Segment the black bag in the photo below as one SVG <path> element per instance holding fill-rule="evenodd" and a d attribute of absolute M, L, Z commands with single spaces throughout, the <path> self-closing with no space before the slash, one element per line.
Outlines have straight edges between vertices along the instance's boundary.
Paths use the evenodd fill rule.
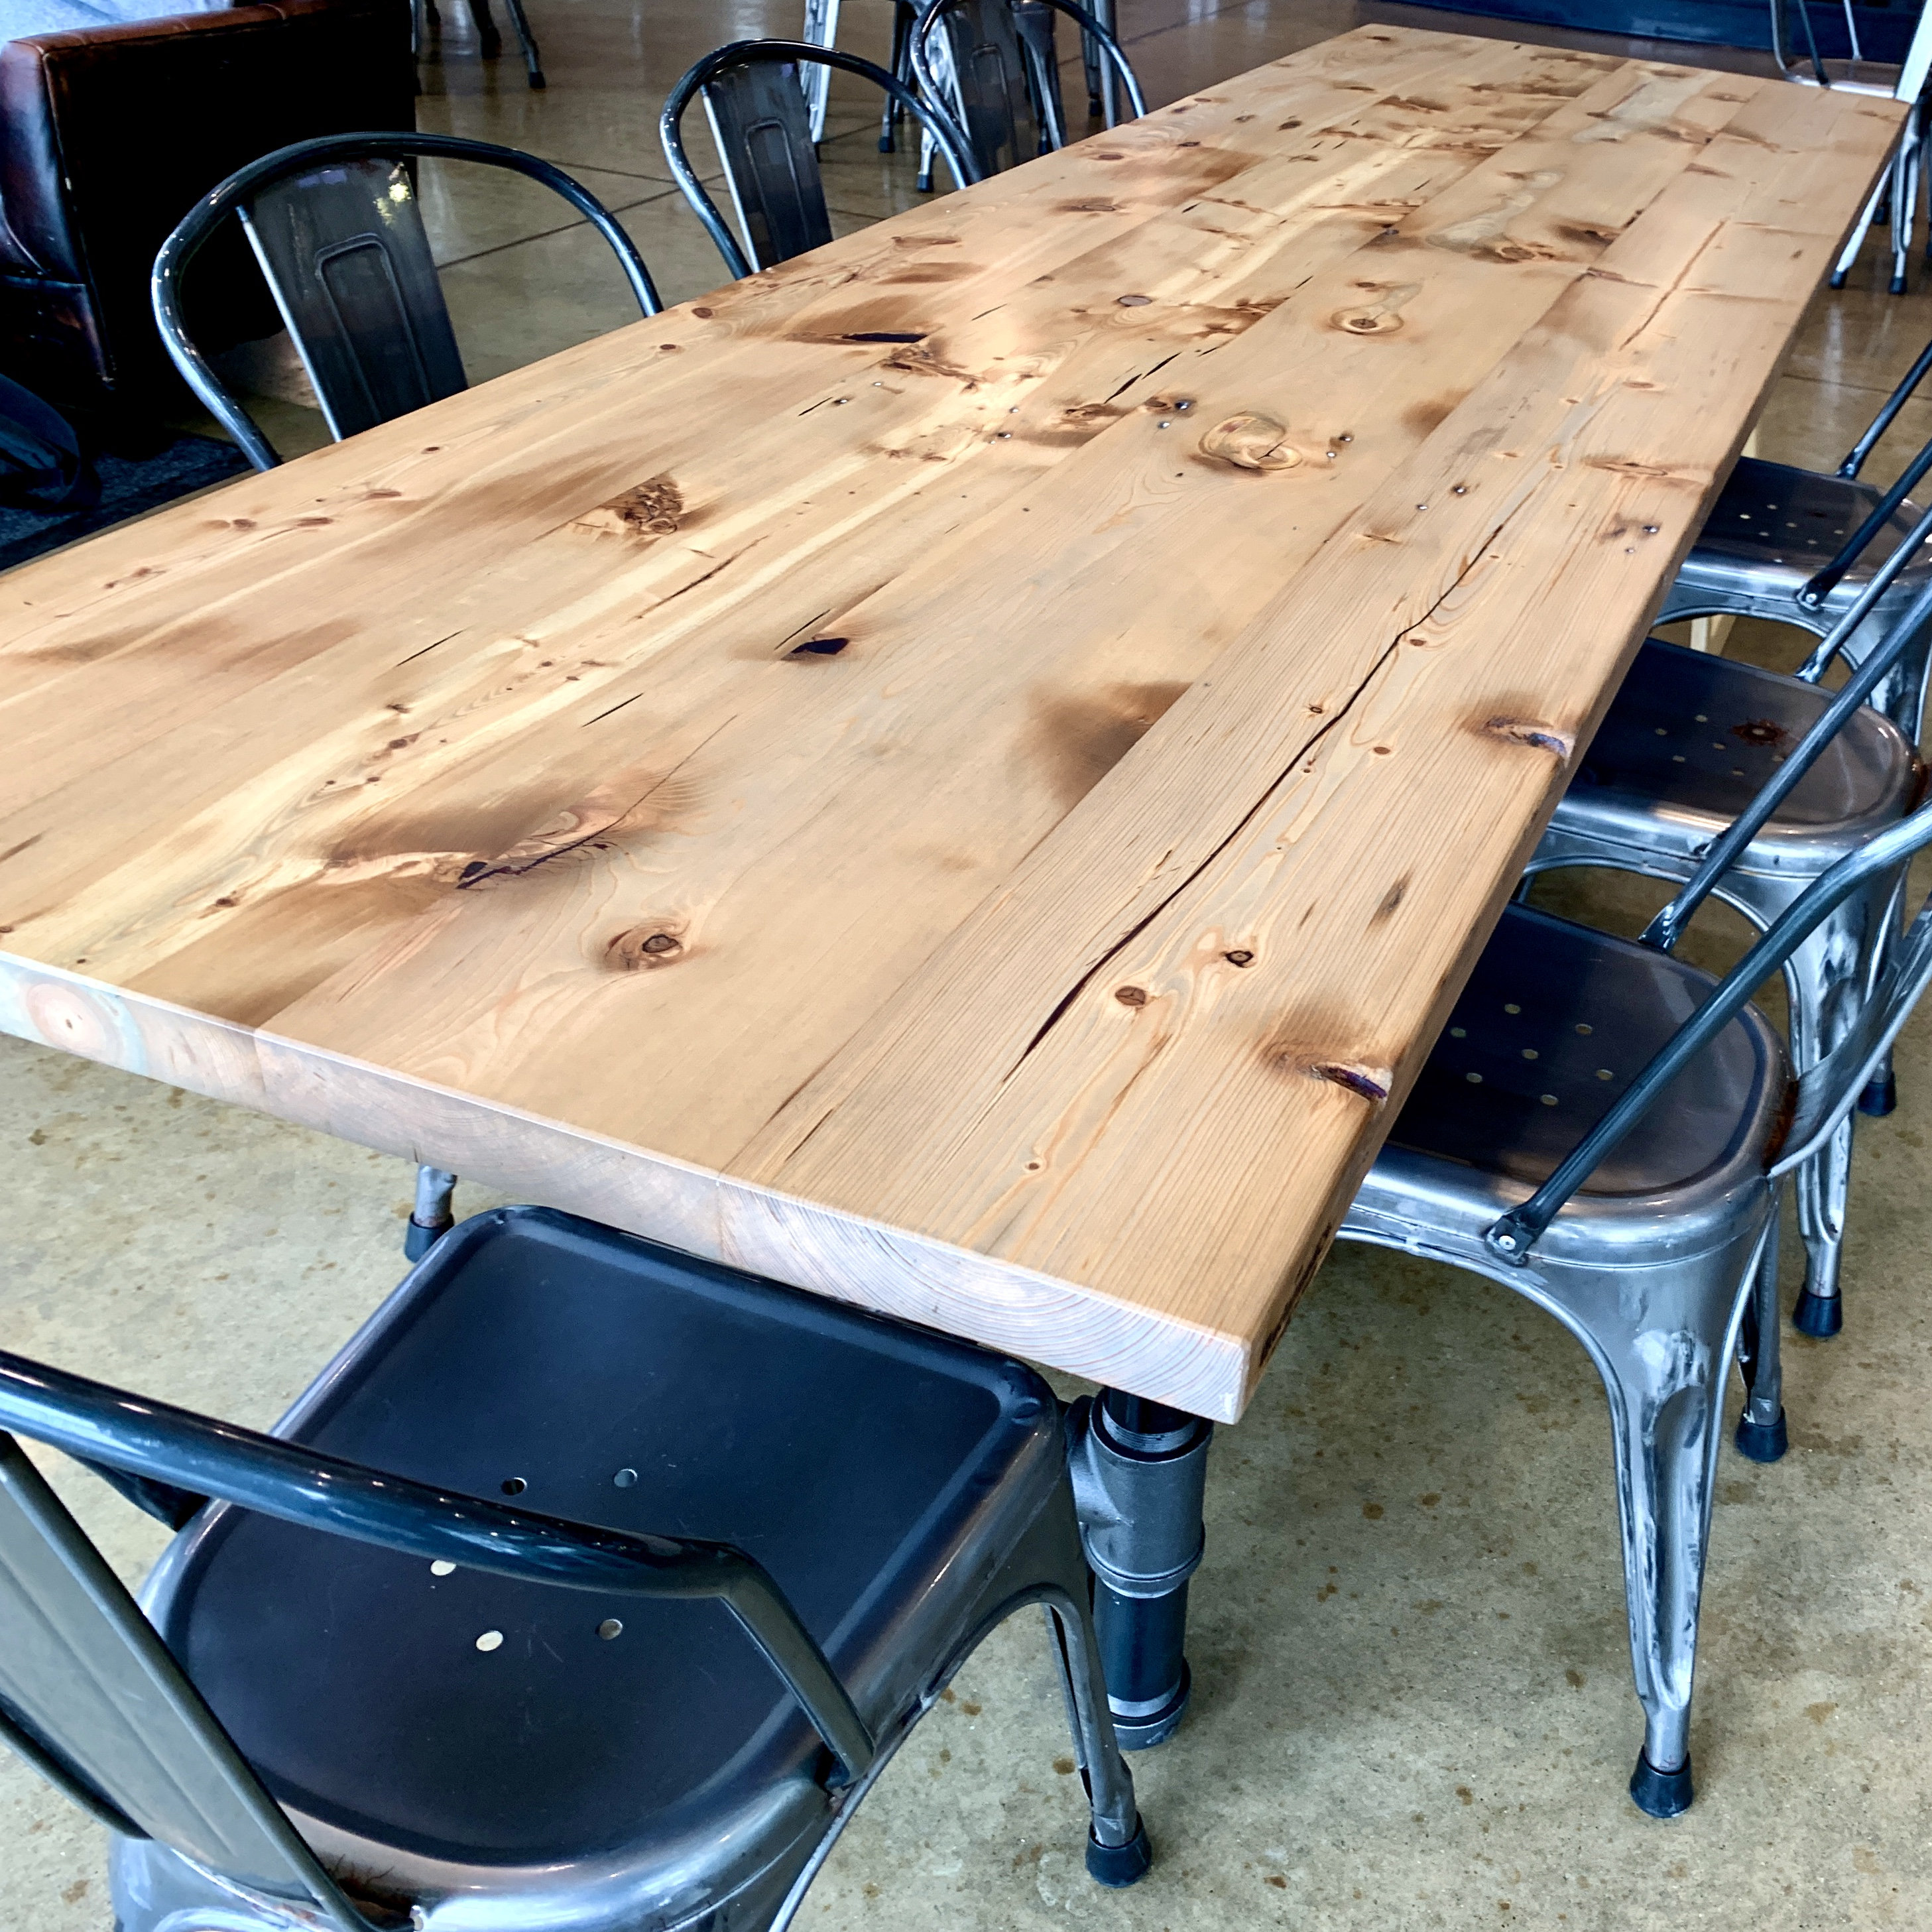
<path fill-rule="evenodd" d="M 4 376 L 0 376 L 0 503 L 47 512 L 85 511 L 98 501 L 100 486 L 92 463 L 82 451 L 76 434 L 62 416 L 34 394 Z"/>

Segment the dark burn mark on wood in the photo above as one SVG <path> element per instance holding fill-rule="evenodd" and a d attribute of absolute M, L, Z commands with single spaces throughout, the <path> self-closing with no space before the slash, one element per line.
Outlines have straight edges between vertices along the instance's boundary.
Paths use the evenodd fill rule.
<path fill-rule="evenodd" d="M 1480 728 L 1483 734 L 1498 737 L 1550 753 L 1559 759 L 1568 759 L 1573 748 L 1573 740 L 1556 728 L 1544 723 L 1508 716 L 1492 716 Z"/>
<path fill-rule="evenodd" d="M 925 340 L 924 332 L 902 331 L 857 331 L 843 334 L 835 339 L 842 342 L 854 344 L 916 344 Z"/>
<path fill-rule="evenodd" d="M 1030 740 L 1058 800 L 1069 810 L 1132 749 L 1142 735 L 1189 687 L 1183 682 L 1119 685 L 1098 695 L 1051 697 L 1037 702 Z"/>
<path fill-rule="evenodd" d="M 849 639 L 840 636 L 815 638 L 795 646 L 786 654 L 791 659 L 835 656 L 844 650 L 850 642 Z"/>

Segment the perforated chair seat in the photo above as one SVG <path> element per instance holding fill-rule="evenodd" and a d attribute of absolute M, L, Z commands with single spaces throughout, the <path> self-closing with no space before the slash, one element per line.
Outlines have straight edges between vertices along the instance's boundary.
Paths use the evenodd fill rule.
<path fill-rule="evenodd" d="M 1672 956 L 1513 904 L 1482 955 L 1389 1136 L 1390 1147 L 1454 1165 L 1480 1198 L 1475 1211 L 1492 1216 L 1504 1193 L 1518 1198 L 1547 1178 L 1712 991 L 1714 979 Z M 1785 1052 L 1774 1030 L 1754 1009 L 1736 1020 L 1680 1074 L 1672 1088 L 1606 1158 L 1566 1213 L 1621 1199 L 1647 1213 L 1658 1197 L 1708 1184 L 1730 1185 L 1732 1169 L 1761 1170 L 1770 1121 L 1785 1102 Z M 1545 1242 L 1560 1239 L 1561 1217 Z"/>
<path fill-rule="evenodd" d="M 1741 662 L 1652 639 L 1646 642 L 1582 760 L 1554 821 L 1556 830 L 1583 816 L 1598 830 L 1624 822 L 1634 842 L 1650 842 L 1660 813 L 1720 829 L 1738 817 L 1832 700 L 1832 691 Z M 1914 751 L 1901 730 L 1867 706 L 1857 712 L 1827 746 L 1761 834 L 1758 844 L 1774 847 L 1780 838 L 1802 840 L 1810 854 L 1807 870 L 1816 872 L 1816 843 L 1823 833 L 1849 846 L 1900 817 L 1916 797 L 1921 774 Z"/>
<path fill-rule="evenodd" d="M 1792 590 L 1831 560 L 1878 502 L 1882 492 L 1871 484 L 1748 457 L 1740 459 L 1696 540 L 1691 560 L 1731 558 L 1786 569 Z M 1907 500 L 1880 529 L 1836 595 L 1839 602 L 1847 602 L 1894 550 L 1921 512 Z"/>
<path fill-rule="evenodd" d="M 589 1525 L 730 1541 L 769 1568 L 882 1742 L 928 1702 L 1013 1534 L 1062 1481 L 1057 1406 L 1046 1385 L 1019 1365 L 545 1210 L 517 1208 L 461 1223 L 341 1355 L 275 1432 L 322 1451 Z M 170 1550 L 148 1588 L 148 1605 L 165 1639 L 274 1796 L 358 1898 L 448 1900 L 430 1927 L 657 1925 L 739 1892 L 785 1882 L 825 1834 L 825 1747 L 720 1601 L 616 1598 L 457 1569 L 216 1504 Z M 178 1874 L 152 1845 L 123 1844 L 116 1860 L 124 1916 L 144 1924 Z M 484 1880 L 492 1903 L 466 1913 L 460 1894 Z"/>

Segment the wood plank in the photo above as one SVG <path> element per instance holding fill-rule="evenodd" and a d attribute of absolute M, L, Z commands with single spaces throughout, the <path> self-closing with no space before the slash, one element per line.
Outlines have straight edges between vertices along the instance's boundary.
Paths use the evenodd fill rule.
<path fill-rule="evenodd" d="M 1360 30 L 760 277 L 0 580 L 0 712 L 16 755 L 0 772 L 0 1025 L 1222 1418 L 1235 1415 L 1750 418 L 1898 124 L 1894 107 L 1686 69 L 1383 28 Z"/>

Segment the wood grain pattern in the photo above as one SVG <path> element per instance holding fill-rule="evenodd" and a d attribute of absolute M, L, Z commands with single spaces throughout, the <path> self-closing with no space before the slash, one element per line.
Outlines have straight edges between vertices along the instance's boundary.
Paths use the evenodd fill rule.
<path fill-rule="evenodd" d="M 1892 106 L 1654 63 L 1366 28 L 728 290 L 1 580 L 0 1025 L 1226 1419 L 1237 1415 L 1739 443 L 1898 124 Z"/>

